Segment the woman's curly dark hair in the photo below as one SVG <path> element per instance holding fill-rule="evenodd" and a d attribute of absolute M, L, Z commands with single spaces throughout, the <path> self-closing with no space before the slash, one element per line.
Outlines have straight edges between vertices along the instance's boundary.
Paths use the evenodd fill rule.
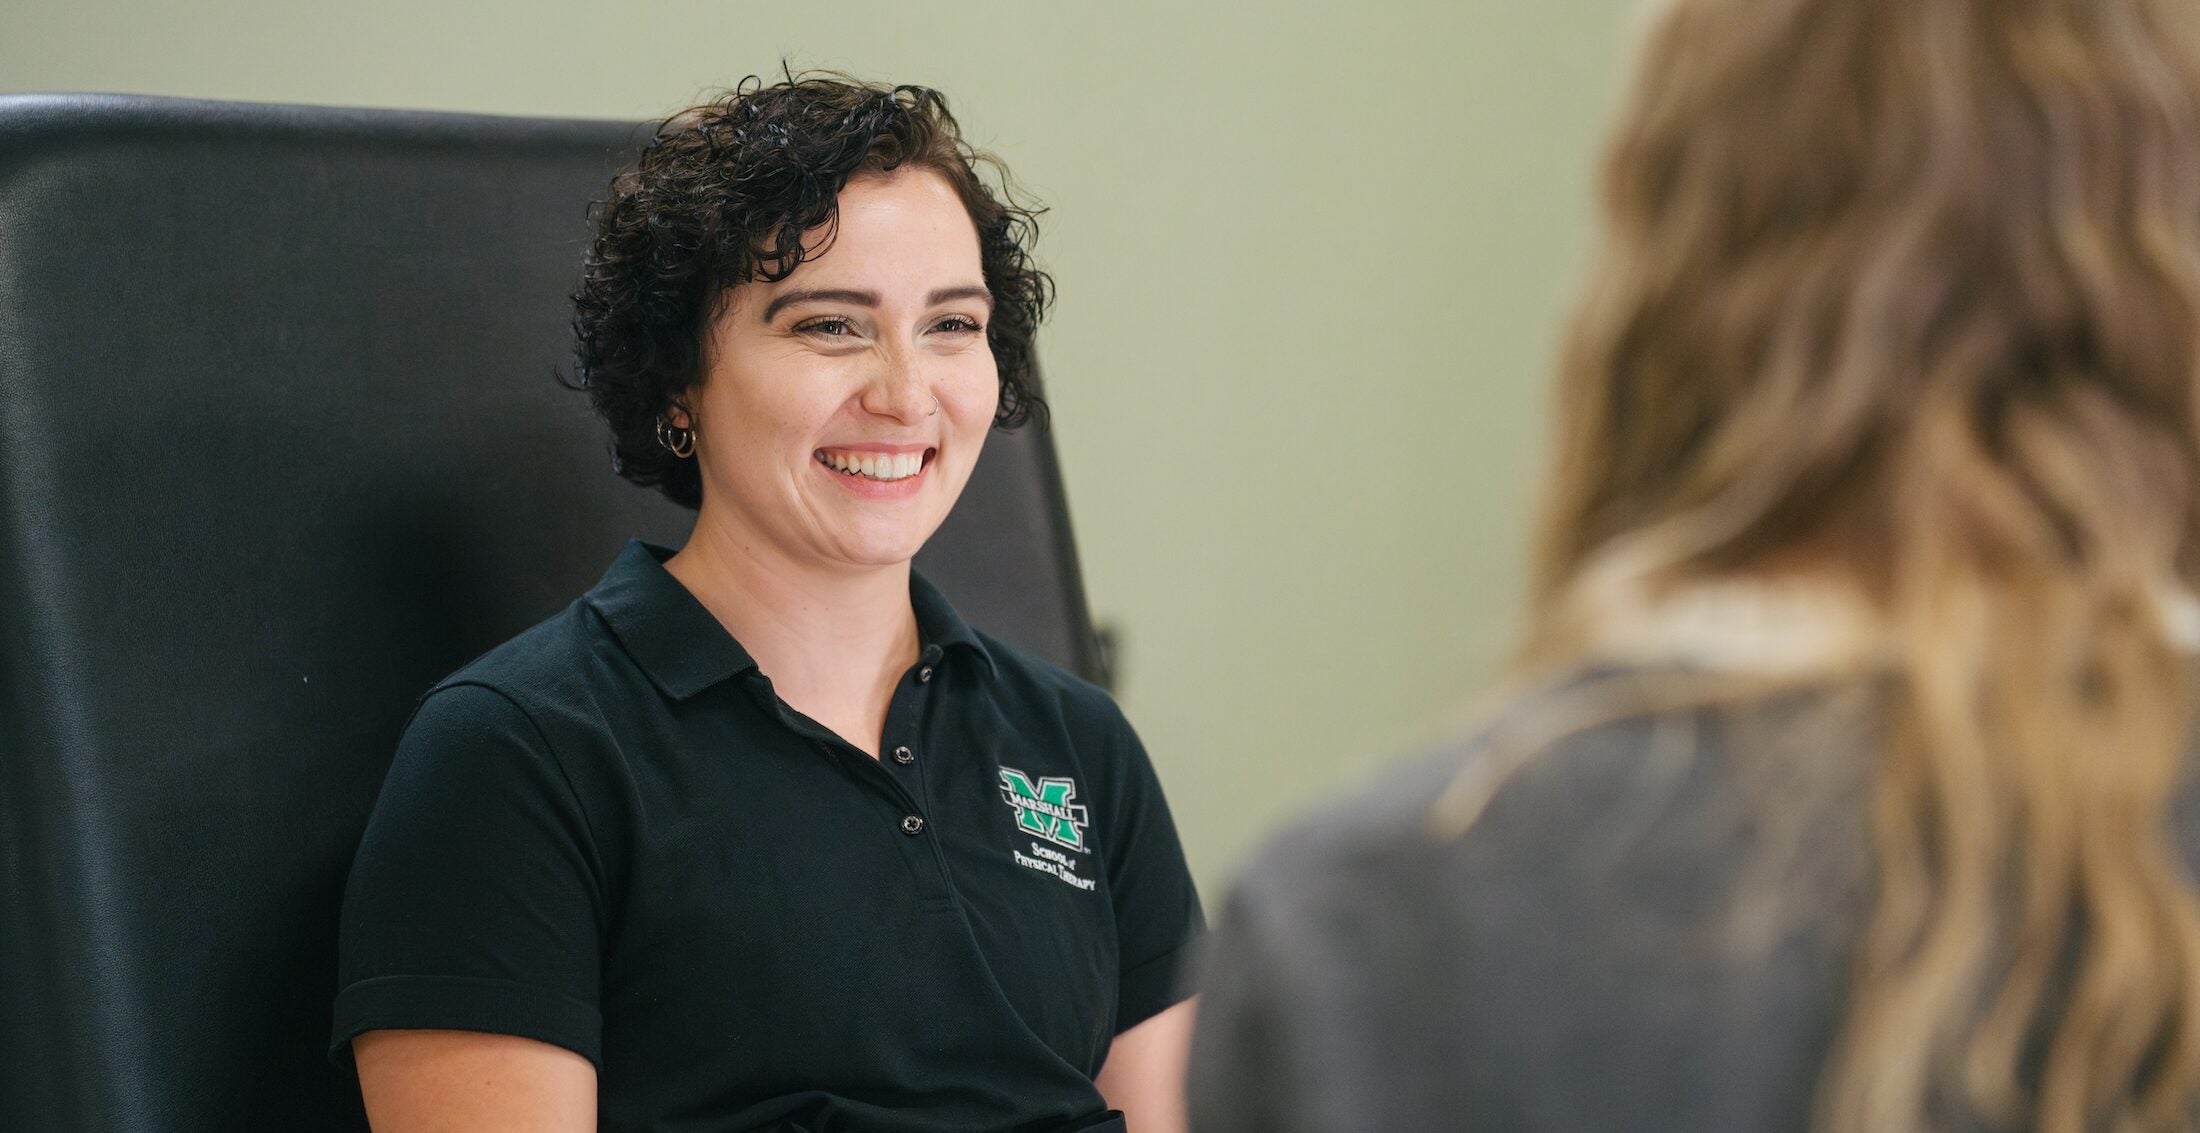
<path fill-rule="evenodd" d="M 909 167 L 936 171 L 957 191 L 978 232 L 984 281 L 994 301 L 987 334 L 1000 379 L 996 425 L 1010 429 L 1046 412 L 1035 373 L 1034 336 L 1052 293 L 1051 280 L 1030 261 L 1038 210 L 1015 202 L 1004 166 L 966 144 L 942 94 L 924 87 L 866 84 L 838 75 L 792 75 L 769 85 L 752 75 L 722 97 L 671 115 L 594 211 L 595 233 L 573 301 L 578 385 L 610 427 L 615 470 L 691 509 L 700 505 L 702 481 L 694 459 L 674 457 L 657 439 L 658 417 L 702 380 L 706 327 L 728 289 L 751 280 L 779 281 L 829 246 L 841 191 L 853 176 Z M 823 224 L 828 238 L 806 247 L 802 237 Z M 986 184 L 981 166 L 998 174 L 999 194 Z"/>

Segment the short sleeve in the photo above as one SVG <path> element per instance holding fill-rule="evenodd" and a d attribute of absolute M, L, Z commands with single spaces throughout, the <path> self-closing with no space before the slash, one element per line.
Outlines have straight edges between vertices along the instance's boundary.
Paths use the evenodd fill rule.
<path fill-rule="evenodd" d="M 583 806 L 550 747 L 526 713 L 506 695 L 484 686 L 463 684 L 436 690 L 424 701 L 406 730 L 354 861 L 343 906 L 331 1057 L 347 1058 L 351 1039 L 369 1030 L 403 1028 L 451 1029 L 518 1035 L 571 1049 L 601 1066 L 599 992 L 605 900 L 599 859 Z"/>
<path fill-rule="evenodd" d="M 1117 928 L 1120 968 L 1115 1031 L 1119 1034 L 1191 995 L 1185 981 L 1185 962 L 1204 933 L 1203 913 L 1161 785 L 1143 746 L 1127 723 L 1117 714 L 1112 771 L 1115 784 L 1111 836 L 1106 847 L 1106 862 Z"/>

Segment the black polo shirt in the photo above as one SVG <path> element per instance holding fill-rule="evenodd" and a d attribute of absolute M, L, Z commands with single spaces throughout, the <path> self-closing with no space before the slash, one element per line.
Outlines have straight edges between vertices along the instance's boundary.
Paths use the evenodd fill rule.
<path fill-rule="evenodd" d="M 782 703 L 748 654 L 660 563 L 669 552 L 632 543 L 584 599 L 451 676 L 426 695 L 407 729 L 354 864 L 345 904 L 334 1047 L 374 1028 L 445 1028 L 525 1035 L 577 1051 L 597 1064 L 602 1129 L 1056 1130 L 1102 1122 L 1105 1108 L 1092 1083 L 1113 1036 L 1181 999 L 1179 967 L 1203 920 L 1159 784 L 1135 735 L 1104 692 L 967 626 L 932 586 L 911 580 L 923 655 L 895 688 L 877 760 Z"/>

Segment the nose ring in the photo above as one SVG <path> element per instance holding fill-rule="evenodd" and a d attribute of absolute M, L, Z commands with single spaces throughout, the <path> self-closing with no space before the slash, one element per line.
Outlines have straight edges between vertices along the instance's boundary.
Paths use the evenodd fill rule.
<path fill-rule="evenodd" d="M 934 394 L 933 405 L 926 416 L 936 415 L 940 407 L 940 399 Z"/>

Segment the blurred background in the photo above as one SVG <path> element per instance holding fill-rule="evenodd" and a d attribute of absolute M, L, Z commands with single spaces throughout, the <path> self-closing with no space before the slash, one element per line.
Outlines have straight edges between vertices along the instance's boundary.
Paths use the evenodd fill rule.
<path fill-rule="evenodd" d="M 177 5 L 138 0 L 0 0 L 0 91 L 71 90 L 574 117 L 655 118 L 748 74 L 818 66 L 943 89 L 974 142 L 1003 156 L 1028 194 L 1049 205 L 1038 253 L 1060 288 L 1041 354 L 1091 605 L 1114 641 L 1117 693 L 1159 765 L 1194 869 L 1211 902 L 1275 824 L 1438 737 L 1508 649 L 1520 598 L 1551 357 L 1593 238 L 1592 182 L 1603 120 L 1620 93 L 1636 0 L 1405 0 L 1357 4 L 731 2 L 582 3 L 577 0 L 386 0 L 370 5 L 224 0 Z"/>

